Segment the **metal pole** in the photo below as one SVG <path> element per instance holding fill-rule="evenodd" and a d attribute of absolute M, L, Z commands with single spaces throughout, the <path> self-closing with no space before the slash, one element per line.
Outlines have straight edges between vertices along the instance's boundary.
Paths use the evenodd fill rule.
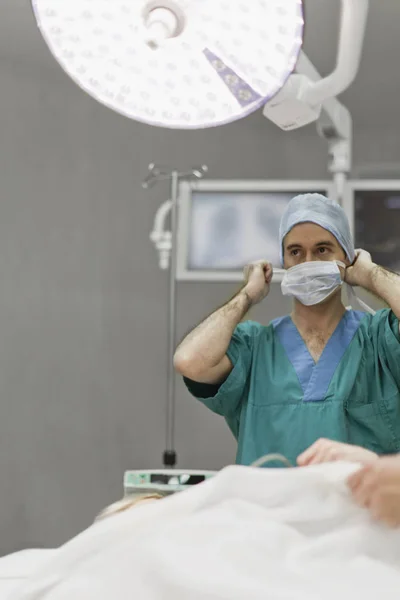
<path fill-rule="evenodd" d="M 171 240 L 169 286 L 168 327 L 167 383 L 166 430 L 166 448 L 163 455 L 163 462 L 165 467 L 174 467 L 177 461 L 176 452 L 174 447 L 175 437 L 175 374 L 173 363 L 176 341 L 176 308 L 177 270 L 177 229 L 178 221 L 179 181 L 188 181 L 196 179 L 201 179 L 208 170 L 207 166 L 203 165 L 185 172 L 173 171 L 150 164 L 149 173 L 142 183 L 143 188 L 148 189 L 157 182 L 171 180 L 171 201 L 170 216 Z"/>
<path fill-rule="evenodd" d="M 171 250 L 171 259 L 169 275 L 169 306 L 168 341 L 167 387 L 167 404 L 166 427 L 166 449 L 164 455 L 164 464 L 167 466 L 176 466 L 176 453 L 174 449 L 175 429 L 175 372 L 173 366 L 173 359 L 175 351 L 176 339 L 176 291 L 177 287 L 176 283 L 177 249 L 177 222 L 179 186 L 179 175 L 178 171 L 172 171 L 171 176 L 171 212 L 170 216 L 171 236 L 172 249 Z"/>

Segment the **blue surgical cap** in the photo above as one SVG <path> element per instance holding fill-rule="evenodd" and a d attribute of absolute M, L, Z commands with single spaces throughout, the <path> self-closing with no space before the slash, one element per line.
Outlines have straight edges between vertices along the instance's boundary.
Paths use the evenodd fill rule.
<path fill-rule="evenodd" d="M 343 249 L 348 259 L 353 263 L 355 256 L 355 251 L 348 220 L 345 213 L 341 207 L 335 202 L 318 193 L 309 193 L 296 196 L 290 201 L 286 210 L 281 220 L 279 234 L 281 263 L 283 266 L 283 242 L 285 237 L 291 230 L 295 226 L 301 223 L 311 222 L 320 226 L 331 233 L 336 239 Z"/>

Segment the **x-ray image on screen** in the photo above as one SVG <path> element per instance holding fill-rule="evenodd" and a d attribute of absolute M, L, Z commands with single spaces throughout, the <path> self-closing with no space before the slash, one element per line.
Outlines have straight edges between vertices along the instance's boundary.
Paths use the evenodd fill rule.
<path fill-rule="evenodd" d="M 189 261 L 188 268 L 192 270 L 241 270 L 247 263 L 261 259 L 267 259 L 276 267 L 280 267 L 279 242 L 279 223 L 287 204 L 296 193 L 290 192 L 245 193 L 239 192 L 194 192 L 192 198 L 189 244 Z"/>
<path fill-rule="evenodd" d="M 354 199 L 355 244 L 357 248 L 362 248 L 370 252 L 374 261 L 384 267 L 400 273 L 400 186 L 398 191 L 388 190 L 354 190 Z"/>

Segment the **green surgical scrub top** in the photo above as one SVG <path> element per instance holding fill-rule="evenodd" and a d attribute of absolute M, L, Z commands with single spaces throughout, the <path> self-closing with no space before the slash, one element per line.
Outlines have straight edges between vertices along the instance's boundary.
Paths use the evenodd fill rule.
<path fill-rule="evenodd" d="M 362 446 L 380 454 L 400 452 L 400 346 L 399 321 L 391 310 L 381 310 L 375 316 L 348 309 L 327 344 L 319 360 L 315 363 L 297 329 L 289 316 L 278 319 L 266 326 L 250 321 L 239 324 L 233 335 L 227 353 L 233 365 L 233 369 L 226 380 L 219 386 L 198 383 L 185 379 L 189 391 L 211 410 L 224 417 L 238 444 L 236 463 L 248 465 L 265 454 L 274 453 L 284 454 L 294 465 L 299 454 L 321 437 Z"/>

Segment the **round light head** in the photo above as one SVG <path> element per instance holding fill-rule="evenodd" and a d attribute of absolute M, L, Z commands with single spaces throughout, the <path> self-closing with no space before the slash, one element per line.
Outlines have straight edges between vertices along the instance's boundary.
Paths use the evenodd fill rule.
<path fill-rule="evenodd" d="M 158 126 L 187 129 L 220 125 L 239 119 L 260 108 L 280 90 L 295 67 L 302 42 L 303 26 L 303 0 L 31 0 L 38 25 L 52 53 L 69 76 L 90 95 L 110 108 L 132 119 Z"/>

